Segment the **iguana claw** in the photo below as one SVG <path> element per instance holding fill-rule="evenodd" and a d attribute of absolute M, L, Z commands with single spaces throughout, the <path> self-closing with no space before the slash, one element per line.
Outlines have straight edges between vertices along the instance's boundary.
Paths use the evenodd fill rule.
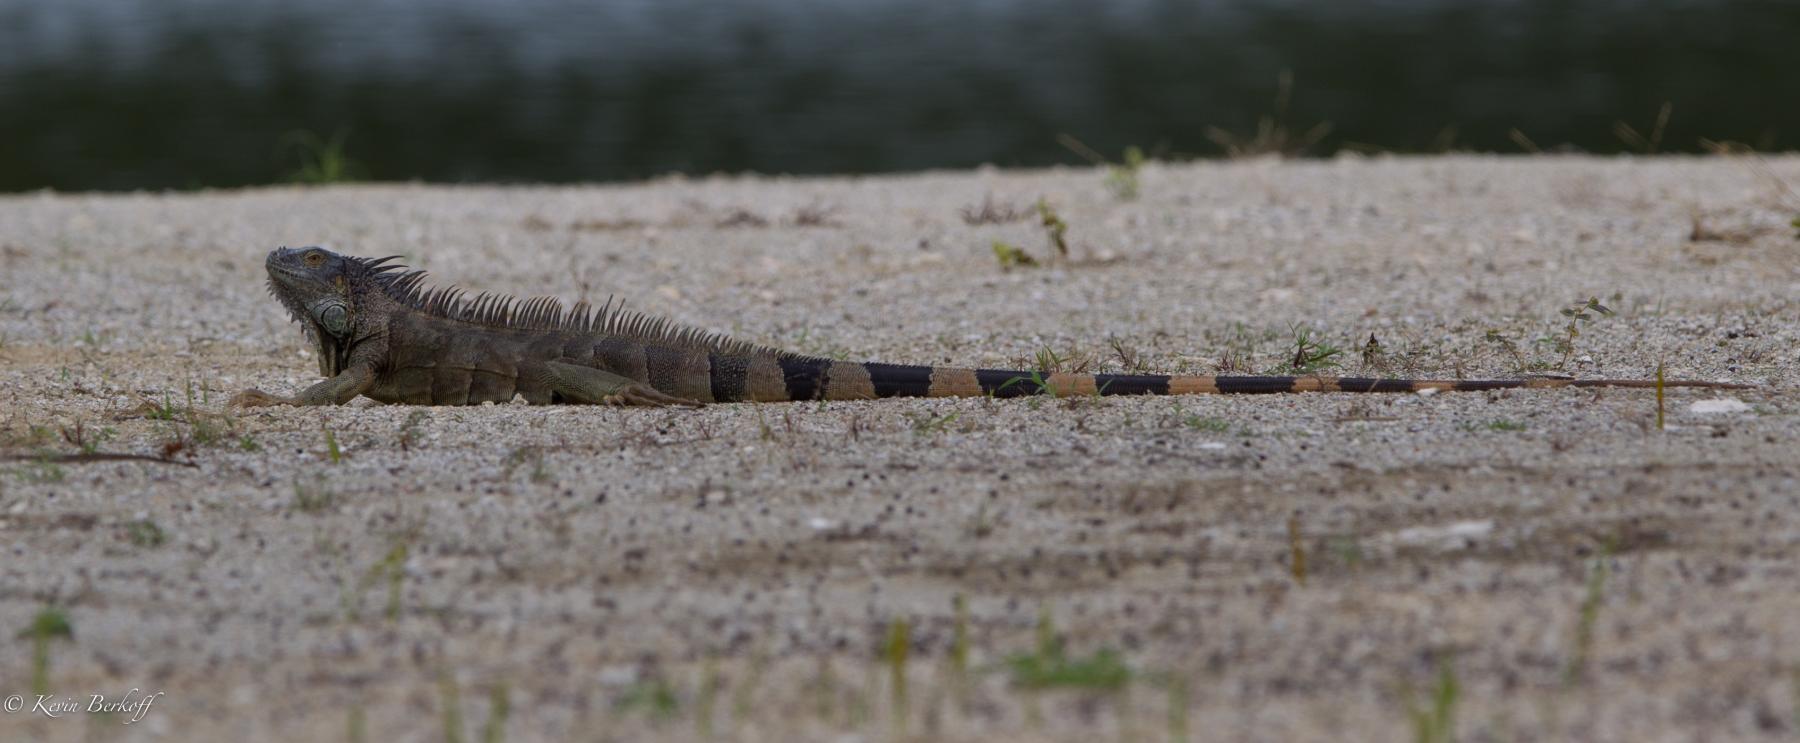
<path fill-rule="evenodd" d="M 617 393 L 602 398 L 603 404 L 621 406 L 666 406 L 701 407 L 703 402 L 671 396 L 651 388 L 642 386 L 631 386 Z"/>
<path fill-rule="evenodd" d="M 256 389 L 247 389 L 231 397 L 229 406 L 242 408 L 287 405 L 293 405 L 292 400 L 266 393 Z"/>

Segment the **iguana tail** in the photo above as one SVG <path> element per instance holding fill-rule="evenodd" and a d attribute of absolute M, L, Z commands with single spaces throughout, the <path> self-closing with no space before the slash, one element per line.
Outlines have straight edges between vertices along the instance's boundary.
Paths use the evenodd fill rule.
<path fill-rule="evenodd" d="M 1659 383 L 1652 380 L 1576 379 L 1540 378 L 1508 380 L 1422 380 L 1319 376 L 1209 376 L 1053 373 L 851 362 L 803 357 L 785 357 L 778 360 L 785 400 L 846 400 L 897 397 L 1011 397 L 1044 394 L 1059 396 L 1102 395 L 1255 394 L 1306 392 L 1417 392 L 1423 390 L 1470 391 L 1522 388 L 1597 387 L 1655 388 Z M 1661 386 L 1727 389 L 1747 389 L 1753 385 L 1689 380 L 1667 380 Z M 715 388 L 714 400 L 750 399 L 717 393 L 724 391 Z"/>

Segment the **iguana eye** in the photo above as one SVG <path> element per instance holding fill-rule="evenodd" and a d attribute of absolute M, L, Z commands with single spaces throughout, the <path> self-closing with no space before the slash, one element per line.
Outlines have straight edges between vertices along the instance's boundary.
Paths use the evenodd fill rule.
<path fill-rule="evenodd" d="M 303 260 L 308 267 L 315 268 L 322 266 L 325 262 L 325 256 L 321 253 L 317 252 L 307 253 Z"/>

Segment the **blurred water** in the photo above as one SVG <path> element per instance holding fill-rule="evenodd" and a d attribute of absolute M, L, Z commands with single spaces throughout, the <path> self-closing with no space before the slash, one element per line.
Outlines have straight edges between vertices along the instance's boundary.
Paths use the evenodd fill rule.
<path fill-rule="evenodd" d="M 1218 155 L 1209 125 L 1247 136 L 1275 107 L 1276 81 L 1285 69 L 1296 81 L 1286 119 L 1297 130 L 1328 120 L 1332 132 L 1309 151 L 1324 155 L 1346 145 L 1421 152 L 1453 148 L 1519 152 L 1508 131 L 1517 127 L 1540 146 L 1568 145 L 1601 152 L 1629 149 L 1613 131 L 1620 119 L 1647 133 L 1664 101 L 1674 105 L 1662 148 L 1693 151 L 1700 136 L 1786 149 L 1800 132 L 1800 2 L 1792 0 L 1390 0 L 1386 2 L 1178 0 L 758 0 L 754 2 L 477 0 L 0 0 L 0 190 L 229 186 L 280 181 L 298 167 L 298 154 L 280 143 L 293 130 L 346 134 L 345 152 L 369 178 L 444 181 L 574 181 L 637 178 L 675 171 L 862 172 L 1080 161 L 1055 139 L 1065 132 L 1114 157 L 1129 143 L 1178 154 Z"/>

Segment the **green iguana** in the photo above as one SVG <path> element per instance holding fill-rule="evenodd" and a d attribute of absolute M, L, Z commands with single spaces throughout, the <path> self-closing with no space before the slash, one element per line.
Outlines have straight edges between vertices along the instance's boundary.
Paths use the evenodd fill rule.
<path fill-rule="evenodd" d="M 1563 387 L 1654 387 L 1653 381 L 1548 379 L 1445 381 L 1311 376 L 1198 376 L 1050 373 L 839 361 L 776 350 L 681 326 L 607 304 L 597 309 L 582 301 L 566 312 L 554 296 L 517 302 L 512 297 L 483 293 L 471 299 L 455 288 L 422 288 L 425 273 L 390 264 L 396 257 L 366 259 L 312 247 L 273 250 L 266 259 L 271 291 L 318 343 L 320 372 L 328 378 L 289 398 L 249 389 L 234 398 L 233 405 L 342 405 L 362 394 L 385 403 L 460 405 L 512 401 L 517 395 L 532 404 L 583 403 L 646 405 L 699 405 L 712 402 L 842 400 L 906 397 L 1264 393 L 1320 391 L 1377 392 Z M 1743 388 L 1747 385 L 1696 381 L 1668 381 L 1667 387 Z"/>

